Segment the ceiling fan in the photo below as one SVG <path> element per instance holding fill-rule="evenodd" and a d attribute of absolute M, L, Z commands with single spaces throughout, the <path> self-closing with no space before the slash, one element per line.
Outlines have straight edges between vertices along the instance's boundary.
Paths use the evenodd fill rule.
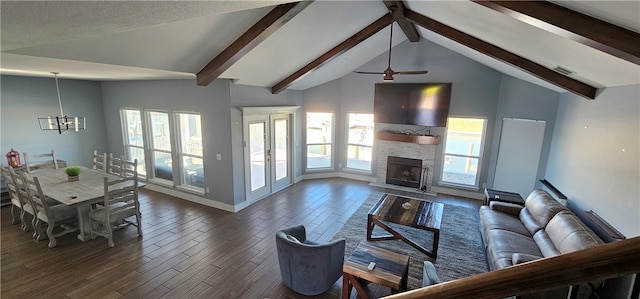
<path fill-rule="evenodd" d="M 390 35 L 389 48 L 388 61 L 388 65 L 387 69 L 383 72 L 373 72 L 355 71 L 356 73 L 363 74 L 380 74 L 384 75 L 383 80 L 393 80 L 393 75 L 419 75 L 429 73 L 425 70 L 411 71 L 394 71 L 391 67 L 391 54 L 392 44 L 393 26 L 393 22 L 390 27 Z"/>

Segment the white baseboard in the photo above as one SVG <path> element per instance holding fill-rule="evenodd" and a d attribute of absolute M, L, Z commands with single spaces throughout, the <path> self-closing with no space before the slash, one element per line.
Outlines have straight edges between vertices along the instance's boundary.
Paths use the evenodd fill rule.
<path fill-rule="evenodd" d="M 145 188 L 154 191 L 169 195 L 196 203 L 230 212 L 237 212 L 261 200 L 261 198 L 250 201 L 246 201 L 233 205 L 228 204 L 208 199 L 178 190 L 150 183 L 147 183 Z M 367 175 L 345 172 L 325 172 L 321 173 L 315 173 L 307 174 L 294 178 L 294 184 L 304 180 L 313 179 L 318 179 L 333 178 L 337 177 L 363 181 L 368 182 L 372 185 L 387 188 L 407 191 L 398 186 L 393 185 L 379 184 L 375 183 L 376 178 Z M 480 193 L 443 187 L 434 186 L 426 194 L 435 196 L 440 193 L 481 200 L 484 200 L 484 194 Z M 412 187 L 410 191 L 416 191 Z"/>
<path fill-rule="evenodd" d="M 236 212 L 241 209 L 237 209 L 237 205 L 235 206 L 204 198 L 184 192 L 154 184 L 147 183 L 144 189 L 147 189 L 169 195 L 182 199 L 186 200 L 207 206 L 219 209 L 230 212 Z"/>
<path fill-rule="evenodd" d="M 343 172 L 328 172 L 324 173 L 314 173 L 306 174 L 301 177 L 300 181 L 310 179 L 317 179 L 334 178 L 338 177 L 343 178 L 363 181 L 368 182 L 373 182 L 377 179 L 368 175 L 364 175 L 355 173 Z"/>

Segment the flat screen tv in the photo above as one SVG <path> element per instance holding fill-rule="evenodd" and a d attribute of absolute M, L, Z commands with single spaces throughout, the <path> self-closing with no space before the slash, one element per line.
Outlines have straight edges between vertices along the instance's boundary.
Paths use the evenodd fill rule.
<path fill-rule="evenodd" d="M 450 103 L 451 93 L 451 83 L 379 83 L 375 85 L 374 102 L 374 123 L 402 124 L 438 127 L 444 127 L 446 126 Z"/>

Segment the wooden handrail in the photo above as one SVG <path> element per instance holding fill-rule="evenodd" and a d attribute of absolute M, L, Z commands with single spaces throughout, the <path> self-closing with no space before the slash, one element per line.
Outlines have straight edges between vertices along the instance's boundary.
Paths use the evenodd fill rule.
<path fill-rule="evenodd" d="M 555 288 L 574 285 L 585 282 L 598 281 L 640 272 L 640 236 L 628 239 L 614 242 L 582 250 L 534 261 L 468 277 L 384 297 L 389 299 L 404 298 L 499 298 L 522 295 Z"/>

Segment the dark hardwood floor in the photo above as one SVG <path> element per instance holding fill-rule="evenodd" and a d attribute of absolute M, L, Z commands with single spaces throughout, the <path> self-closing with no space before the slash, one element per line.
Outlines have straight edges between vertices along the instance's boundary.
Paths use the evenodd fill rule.
<path fill-rule="evenodd" d="M 130 226 L 115 233 L 115 247 L 110 249 L 105 238 L 98 237 L 88 242 L 80 242 L 74 233 L 60 237 L 55 248 L 47 248 L 47 241 L 36 242 L 16 225 L 11 224 L 10 207 L 1 208 L 1 298 L 290 298 L 307 298 L 290 290 L 281 283 L 274 236 L 277 230 L 297 224 L 305 224 L 310 240 L 329 241 L 372 191 L 385 191 L 478 209 L 481 201 L 443 195 L 432 197 L 369 186 L 366 182 L 337 178 L 301 181 L 236 213 L 226 212 L 144 189 L 140 193 L 144 237 L 138 239 L 135 227 Z M 312 298 L 340 298 L 341 282 L 340 278 L 329 292 Z M 389 295 L 389 288 L 368 285 L 374 297 Z"/>

